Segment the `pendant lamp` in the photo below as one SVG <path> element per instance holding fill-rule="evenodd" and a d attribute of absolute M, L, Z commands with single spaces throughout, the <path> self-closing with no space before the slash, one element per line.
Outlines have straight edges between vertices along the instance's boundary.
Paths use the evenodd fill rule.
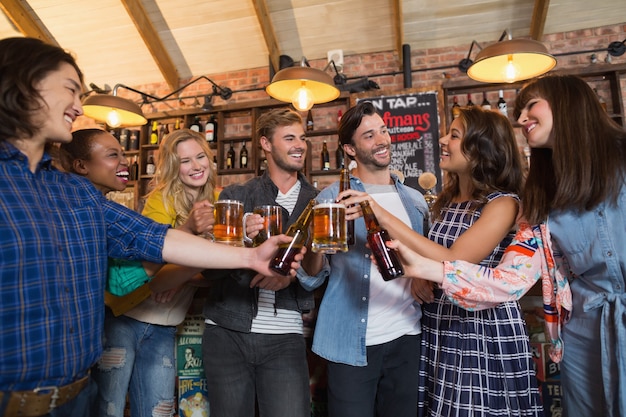
<path fill-rule="evenodd" d="M 295 108 L 300 111 L 306 111 L 312 108 L 312 105 L 329 102 L 339 97 L 340 93 L 339 89 L 335 87 L 333 80 L 330 75 L 321 70 L 310 67 L 306 65 L 306 60 L 303 56 L 300 66 L 285 68 L 276 73 L 271 82 L 266 88 L 266 92 L 272 97 L 280 101 L 292 103 Z"/>
<path fill-rule="evenodd" d="M 557 61 L 552 55 L 548 53 L 547 48 L 540 42 L 534 40 L 520 39 L 512 39 L 509 33 L 509 40 L 501 40 L 509 32 L 505 31 L 499 41 L 483 49 L 478 53 L 474 62 L 466 72 L 469 77 L 477 81 L 489 83 L 511 83 L 529 79 L 546 73 L 556 66 Z"/>
<path fill-rule="evenodd" d="M 132 101 L 115 95 L 101 94 L 96 94 L 87 97 L 82 104 L 84 115 L 100 122 L 106 122 L 107 125 L 113 128 L 131 126 L 140 126 L 146 124 L 147 120 L 144 116 L 140 107 Z"/>

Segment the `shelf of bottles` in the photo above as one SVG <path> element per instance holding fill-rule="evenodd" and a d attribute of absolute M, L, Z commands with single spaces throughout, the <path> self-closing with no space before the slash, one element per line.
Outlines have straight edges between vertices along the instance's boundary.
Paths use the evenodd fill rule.
<path fill-rule="evenodd" d="M 443 83 L 445 115 L 448 127 L 453 117 L 452 113 L 455 97 L 458 105 L 462 107 L 467 105 L 470 100 L 475 105 L 481 105 L 486 98 L 492 109 L 497 109 L 501 106 L 500 97 L 501 94 L 508 109 L 507 115 L 515 127 L 516 122 L 512 113 L 517 92 L 523 87 L 524 82 L 520 82 L 508 84 L 500 84 L 478 83 L 471 80 L 457 82 Z M 610 117 L 614 119 L 619 125 L 624 125 L 624 110 L 621 89 L 622 78 L 626 71 L 626 65 L 596 65 L 592 66 L 561 71 L 559 72 L 580 76 L 593 88 Z"/>
<path fill-rule="evenodd" d="M 340 102 L 323 106 L 315 106 L 305 114 L 306 126 L 306 135 L 309 141 L 309 148 L 306 175 L 316 183 L 321 183 L 325 184 L 334 181 L 339 175 L 343 158 L 343 152 L 340 145 L 337 131 L 339 122 L 343 114 L 347 109 L 349 104 L 344 102 Z M 331 178 L 317 178 L 315 177 L 333 177 Z"/>

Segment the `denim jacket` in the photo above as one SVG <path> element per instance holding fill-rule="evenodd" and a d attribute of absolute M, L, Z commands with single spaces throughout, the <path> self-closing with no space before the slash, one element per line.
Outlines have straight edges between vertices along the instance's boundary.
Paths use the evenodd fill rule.
<path fill-rule="evenodd" d="M 369 289 L 370 287 L 369 276 L 371 264 L 369 249 L 365 247 L 367 231 L 362 217 L 355 221 L 355 245 L 350 247 L 348 252 L 329 255 L 330 275 L 313 277 L 302 281 L 305 288 L 314 288 L 320 285 L 320 279 L 328 279 L 328 285 L 325 291 L 318 314 L 313 343 L 313 352 L 329 360 L 354 366 L 367 366 L 366 345 L 366 334 L 368 315 Z M 410 219 L 412 228 L 418 232 L 423 233 L 424 220 L 427 216 L 428 208 L 423 196 L 418 191 L 403 184 L 392 174 L 397 190 Z M 338 181 L 325 189 L 319 195 L 320 199 L 335 198 L 338 193 Z M 365 191 L 364 184 L 358 179 L 351 176 L 350 186 L 354 190 Z"/>
<path fill-rule="evenodd" d="M 602 414 L 606 416 L 626 416 L 626 357 L 624 350 L 626 343 L 626 260 L 626 185 L 623 185 L 616 203 L 604 201 L 590 211 L 578 212 L 572 210 L 551 212 L 547 222 L 553 239 L 562 251 L 574 276 L 570 283 L 573 308 L 569 322 L 563 326 L 563 342 L 564 352 L 563 361 L 569 369 L 583 369 L 593 356 L 594 372 L 588 376 L 590 381 L 603 381 L 591 390 L 584 384 L 569 387 L 570 394 L 580 399 L 579 404 L 594 404 L 589 398 L 593 396 L 603 396 L 607 407 Z M 568 407 L 568 415 L 591 415 L 593 410 L 579 410 L 571 403 Z M 601 364 L 597 363 L 594 355 L 590 355 L 589 350 L 599 355 Z"/>
<path fill-rule="evenodd" d="M 249 288 L 250 283 L 256 272 L 251 270 L 243 269 L 229 271 L 219 270 L 207 270 L 203 272 L 204 276 L 213 281 L 203 308 L 204 316 L 222 327 L 232 330 L 243 332 L 250 332 L 252 320 L 257 315 L 258 301 L 258 288 Z M 261 176 L 252 179 L 243 184 L 232 185 L 225 188 L 220 195 L 220 199 L 231 199 L 243 202 L 245 212 L 250 212 L 258 205 L 276 205 L 275 199 L 278 193 L 278 189 L 266 172 Z M 311 310 L 314 306 L 313 295 L 311 291 L 304 289 L 297 280 L 286 288 L 275 293 L 275 308 L 278 308 L 303 312 Z M 309 184 L 304 176 L 299 174 L 301 188 L 296 205 L 291 215 L 283 208 L 284 218 L 289 220 L 283 225 L 285 233 L 288 226 L 295 221 L 310 200 L 316 196 L 318 192 L 313 186 Z M 299 271 L 298 276 L 304 276 L 303 271 Z M 321 273 L 327 270 L 323 269 Z"/>

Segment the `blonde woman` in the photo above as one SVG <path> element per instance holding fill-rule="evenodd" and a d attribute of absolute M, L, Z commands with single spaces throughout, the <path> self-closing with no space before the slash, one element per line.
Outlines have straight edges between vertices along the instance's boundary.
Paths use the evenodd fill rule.
<path fill-rule="evenodd" d="M 105 320 L 105 351 L 94 372 L 94 378 L 98 384 L 98 414 L 104 416 L 123 416 L 127 393 L 130 393 L 131 415 L 173 415 L 174 401 L 176 369 L 175 364 L 175 339 L 176 326 L 183 321 L 197 288 L 202 282 L 200 269 L 168 264 L 161 268 L 150 283 L 153 295 L 122 316 L 116 317 L 108 310 Z M 196 235 L 203 235 L 212 231 L 215 178 L 211 151 L 202 135 L 187 129 L 181 129 L 167 135 L 159 147 L 156 172 L 152 182 L 153 188 L 147 198 L 142 214 L 156 221 Z"/>

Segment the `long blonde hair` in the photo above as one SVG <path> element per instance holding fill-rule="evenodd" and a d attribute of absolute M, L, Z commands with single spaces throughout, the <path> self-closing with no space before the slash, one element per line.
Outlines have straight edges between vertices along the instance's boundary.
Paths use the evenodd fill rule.
<path fill-rule="evenodd" d="M 169 211 L 172 207 L 176 213 L 175 226 L 184 224 L 195 202 L 206 200 L 214 203 L 214 191 L 216 184 L 216 174 L 213 162 L 213 153 L 203 136 L 198 133 L 188 129 L 179 129 L 165 136 L 160 145 L 156 161 L 156 171 L 151 183 L 153 190 L 149 193 L 161 192 L 165 209 Z M 193 140 L 200 145 L 210 162 L 208 170 L 208 178 L 206 184 L 200 188 L 198 195 L 195 199 L 187 192 L 186 187 L 179 178 L 180 158 L 177 152 L 177 145 L 188 140 Z"/>

